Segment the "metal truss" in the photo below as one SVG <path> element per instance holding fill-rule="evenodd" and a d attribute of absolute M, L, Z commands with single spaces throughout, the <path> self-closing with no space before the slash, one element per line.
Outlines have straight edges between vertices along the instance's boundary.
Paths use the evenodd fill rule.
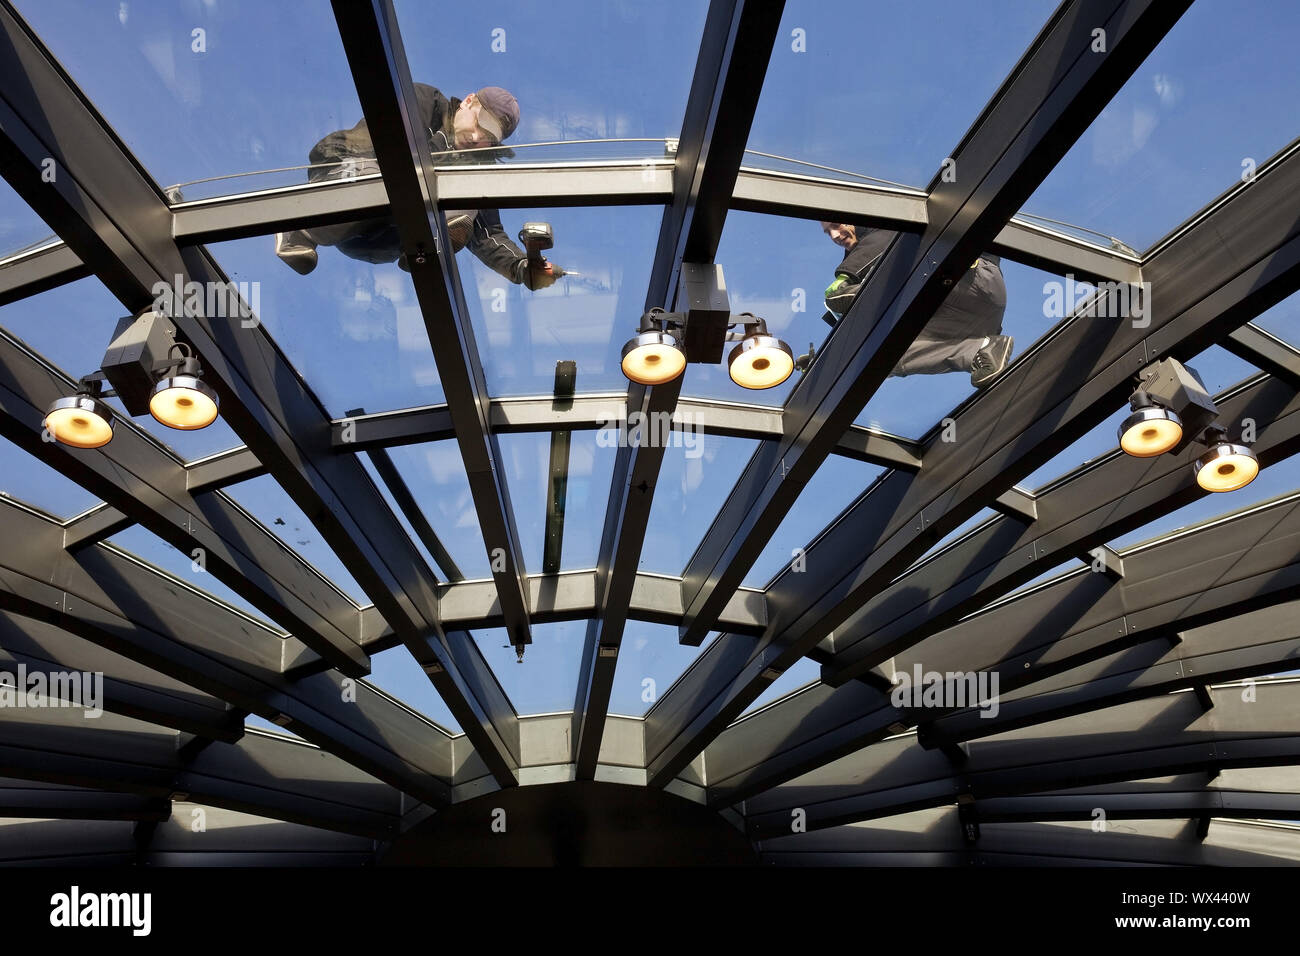
<path fill-rule="evenodd" d="M 1296 818 L 1300 744 L 1293 682 L 1259 681 L 1254 701 L 1221 682 L 1279 672 L 1295 661 L 1294 596 L 1300 577 L 1300 500 L 1291 495 L 1118 554 L 1107 543 L 1199 497 L 1186 454 L 1146 460 L 1107 455 L 1033 493 L 1013 486 L 1119 408 L 1141 366 L 1219 344 L 1266 372 L 1216 397 L 1229 428 L 1259 423 L 1253 447 L 1266 468 L 1300 451 L 1300 351 L 1248 321 L 1300 287 L 1300 145 L 1293 145 L 1142 255 L 1081 240 L 1013 215 L 1187 7 L 1191 0 L 1065 0 L 954 151 L 959 178 L 912 191 L 746 168 L 743 153 L 783 8 L 781 0 L 712 0 L 675 160 L 436 168 L 412 116 L 413 89 L 391 0 L 333 4 L 383 176 L 171 204 L 5 0 L 0 0 L 0 158 L 6 179 L 63 240 L 0 262 L 0 305 L 94 275 L 132 312 L 149 304 L 156 281 L 227 281 L 203 244 L 388 215 L 397 221 L 447 404 L 331 419 L 264 330 L 197 313 L 175 317 L 179 335 L 197 350 L 243 447 L 186 464 L 127 421 L 108 447 L 88 453 L 41 441 L 42 411 L 73 379 L 12 338 L 0 334 L 0 433 L 105 502 L 63 523 L 0 498 L 0 671 L 102 671 L 105 715 L 91 726 L 70 710 L 7 712 L 0 722 L 0 818 L 41 818 L 0 824 L 0 858 L 76 862 L 356 863 L 434 810 L 500 787 L 578 777 L 668 787 L 743 821 L 766 863 L 1156 862 L 1233 864 L 1300 860 L 1300 837 L 1247 820 Z M 899 233 L 860 297 L 783 408 L 681 397 L 680 384 L 566 398 L 490 398 L 440 208 L 662 205 L 664 212 L 646 305 L 669 307 L 683 262 L 712 262 L 728 210 L 870 223 Z M 664 450 L 619 448 L 596 569 L 528 575 L 500 462 L 499 434 L 596 430 L 634 410 L 677 413 L 712 433 L 759 440 L 759 448 L 680 578 L 636 570 Z M 972 258 L 986 252 L 1084 280 L 1150 283 L 1154 299 L 1146 324 L 1067 318 L 992 385 L 953 411 L 959 441 L 901 438 L 851 423 Z M 589 620 L 573 712 L 519 718 L 467 631 L 502 625 L 523 646 L 534 622 Z M 456 440 L 495 575 L 464 581 L 385 453 L 390 446 Z M 890 469 L 805 549 L 808 574 L 784 573 L 763 590 L 739 584 L 818 467 L 833 453 Z M 641 721 L 606 712 L 626 620 L 676 625 L 685 644 L 724 630 Z M 301 506 L 373 603 L 360 608 L 219 490 L 267 474 Z M 102 542 L 135 522 L 184 551 L 203 547 L 207 570 L 284 629 L 278 632 Z M 895 708 L 887 692 L 893 674 L 918 664 L 928 670 L 982 670 L 1001 678 L 1000 710 Z M 371 654 L 406 645 L 465 730 L 454 736 L 363 682 Z M 821 663 L 823 680 L 737 721 L 748 704 L 803 655 Z M 448 580 L 437 579 L 357 457 L 364 451 Z M 1100 548 L 1105 574 L 1084 568 L 1008 598 L 1026 580 Z M 933 544 L 986 506 L 1000 514 L 932 555 Z M 1097 805 L 1134 827 L 1093 840 L 1088 815 Z M 248 713 L 288 727 L 306 743 L 243 728 Z M 197 803 L 213 814 L 202 843 L 183 824 Z M 790 834 L 791 810 L 805 810 L 808 833 Z M 59 164 L 56 184 L 40 181 L 42 159 Z M 1089 50 L 1097 26 L 1108 31 L 1107 53 Z"/>

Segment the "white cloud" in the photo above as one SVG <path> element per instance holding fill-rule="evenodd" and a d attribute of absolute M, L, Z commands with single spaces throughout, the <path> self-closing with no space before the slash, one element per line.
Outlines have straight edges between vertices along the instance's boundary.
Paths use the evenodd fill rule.
<path fill-rule="evenodd" d="M 1124 108 L 1104 110 L 1095 123 L 1091 136 L 1092 158 L 1095 164 L 1112 169 L 1122 166 L 1143 149 L 1159 122 L 1159 117 L 1154 111 L 1140 107 L 1133 107 L 1130 111 Z"/>
<path fill-rule="evenodd" d="M 1166 74 L 1155 74 L 1153 81 L 1153 87 L 1162 105 L 1168 108 L 1174 106 L 1181 99 L 1183 88 L 1180 82 Z"/>

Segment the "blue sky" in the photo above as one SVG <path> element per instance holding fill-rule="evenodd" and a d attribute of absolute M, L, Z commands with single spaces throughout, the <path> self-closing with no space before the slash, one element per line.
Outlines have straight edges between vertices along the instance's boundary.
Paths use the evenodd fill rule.
<path fill-rule="evenodd" d="M 194 198 L 304 181 L 300 170 L 194 184 L 198 180 L 301 165 L 315 140 L 361 115 L 327 1 L 190 0 L 86 4 L 77 0 L 21 0 L 16 4 L 155 179 Z M 1045 0 L 945 5 L 941 12 L 893 2 L 789 0 L 756 116 L 750 148 L 918 187 L 925 187 L 1055 7 Z M 1239 179 L 1246 158 L 1260 164 L 1296 137 L 1300 7 L 1261 0 L 1199 0 L 1026 204 L 1026 212 L 1068 220 L 1144 249 Z M 458 96 L 492 83 L 515 91 L 524 113 L 515 143 L 612 137 L 661 139 L 679 134 L 706 7 L 704 0 L 467 4 L 455 7 L 405 0 L 396 4 L 414 77 Z M 507 231 L 532 218 L 553 223 L 556 261 L 583 274 L 536 295 L 505 285 L 505 311 L 491 308 L 501 280 L 466 254 L 457 259 L 491 394 L 507 396 L 549 393 L 557 360 L 576 359 L 581 391 L 623 391 L 617 353 L 641 313 L 662 211 L 656 207 L 505 210 Z M 378 411 L 440 402 L 443 395 L 408 277 L 394 266 L 353 262 L 326 248 L 313 275 L 299 278 L 273 258 L 269 236 L 212 246 L 232 279 L 260 283 L 260 314 L 269 331 L 334 416 L 358 407 Z M 812 222 L 732 212 L 718 250 L 736 311 L 755 311 L 799 353 L 825 337 L 819 298 L 840 255 Z M 667 453 L 642 560 L 643 571 L 678 574 L 753 450 L 754 442 L 709 435 L 697 457 L 677 448 Z M 94 278 L 0 309 L 0 324 L 74 375 L 94 369 L 120 307 Z M 454 444 L 395 448 L 394 459 L 431 522 L 467 575 L 486 574 L 486 557 Z M 539 626 L 525 664 L 516 666 L 499 633 L 477 635 L 521 714 L 571 706 L 583 623 Z M 875 467 L 833 457 L 805 491 L 745 582 L 759 587 L 880 473 Z M 574 435 L 563 566 L 582 569 L 594 563 L 613 458 L 590 432 Z M 917 439 L 972 391 L 965 374 L 889 379 L 857 421 Z M 621 657 L 612 708 L 640 715 L 646 677 L 662 692 L 698 651 L 677 646 L 674 629 L 631 622 Z M 500 441 L 527 565 L 540 570 L 548 435 L 510 435 Z M 366 599 L 287 496 L 267 478 L 228 489 L 228 493 L 363 604 Z M 0 489 L 66 517 L 94 503 L 89 495 L 7 443 L 0 442 Z M 1046 273 L 1004 260 L 1009 305 L 1003 325 L 1019 353 L 1053 325 L 1042 309 Z M 375 682 L 439 720 L 451 720 L 403 649 L 376 656 Z M 1271 469 L 1239 496 L 1205 499 L 1150 530 L 1151 534 L 1295 487 L 1285 467 Z M 779 405 L 795 383 L 756 394 L 735 387 L 722 369 L 692 366 L 684 395 Z M 0 182 L 0 250 L 27 246 L 50 231 Z M 1021 483 L 1031 489 L 1116 445 L 1110 420 Z M 193 435 L 166 431 L 146 419 L 138 421 L 187 460 L 239 444 L 224 423 Z M 192 577 L 188 562 L 140 528 L 116 541 L 180 575 Z M 1249 374 L 1250 368 L 1220 349 L 1195 362 L 1213 392 Z M 608 147 L 573 143 L 546 158 L 663 157 L 656 143 Z M 1259 320 L 1268 329 L 1300 343 L 1300 306 L 1294 296 Z M 791 670 L 765 699 L 816 675 L 808 665 Z M 238 598 L 210 578 L 200 583 L 242 607 Z"/>

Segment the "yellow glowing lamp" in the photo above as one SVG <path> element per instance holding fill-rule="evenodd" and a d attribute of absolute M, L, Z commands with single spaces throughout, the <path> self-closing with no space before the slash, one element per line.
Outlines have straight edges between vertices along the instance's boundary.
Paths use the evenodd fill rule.
<path fill-rule="evenodd" d="M 745 337 L 732 351 L 729 357 L 729 375 L 736 384 L 749 389 L 767 389 L 781 384 L 792 374 L 794 367 L 793 353 L 786 343 L 771 335 L 760 333 Z"/>
<path fill-rule="evenodd" d="M 151 415 L 162 424 L 178 430 L 198 430 L 211 425 L 218 415 L 218 398 L 214 390 L 196 376 L 187 374 L 178 374 L 161 379 L 155 387 L 149 403 Z"/>
<path fill-rule="evenodd" d="M 1250 483 L 1259 473 L 1258 459 L 1249 447 L 1228 442 L 1220 442 L 1213 446 L 1193 464 L 1193 470 L 1199 486 L 1208 492 L 1227 492 L 1239 489 Z"/>
<path fill-rule="evenodd" d="M 56 400 L 49 408 L 43 426 L 57 442 L 73 447 L 91 449 L 105 446 L 113 437 L 112 411 L 106 404 L 84 393 Z"/>
<path fill-rule="evenodd" d="M 1139 409 L 1125 419 L 1119 430 L 1119 439 L 1122 450 L 1129 455 L 1141 458 L 1154 457 L 1170 451 L 1181 441 L 1183 434 L 1182 423 L 1176 414 L 1170 410 L 1157 406 L 1149 406 Z"/>
<path fill-rule="evenodd" d="M 672 381 L 682 374 L 686 365 L 686 358 L 676 338 L 666 331 L 648 331 L 640 333 L 623 346 L 621 363 L 622 371 L 629 380 L 639 384 L 652 386 Z"/>

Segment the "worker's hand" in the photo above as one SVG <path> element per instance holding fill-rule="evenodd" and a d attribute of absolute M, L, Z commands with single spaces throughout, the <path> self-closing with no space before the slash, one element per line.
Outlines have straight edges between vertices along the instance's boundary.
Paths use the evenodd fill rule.
<path fill-rule="evenodd" d="M 544 266 L 540 268 L 533 267 L 528 259 L 523 259 L 520 265 L 521 281 L 523 285 L 531 291 L 535 291 L 546 288 L 554 284 L 557 279 L 564 274 L 564 270 L 543 259 Z"/>
<path fill-rule="evenodd" d="M 854 282 L 848 277 L 841 275 L 837 275 L 836 279 L 826 290 L 824 301 L 828 310 L 838 316 L 845 315 L 861 288 L 861 283 Z"/>

